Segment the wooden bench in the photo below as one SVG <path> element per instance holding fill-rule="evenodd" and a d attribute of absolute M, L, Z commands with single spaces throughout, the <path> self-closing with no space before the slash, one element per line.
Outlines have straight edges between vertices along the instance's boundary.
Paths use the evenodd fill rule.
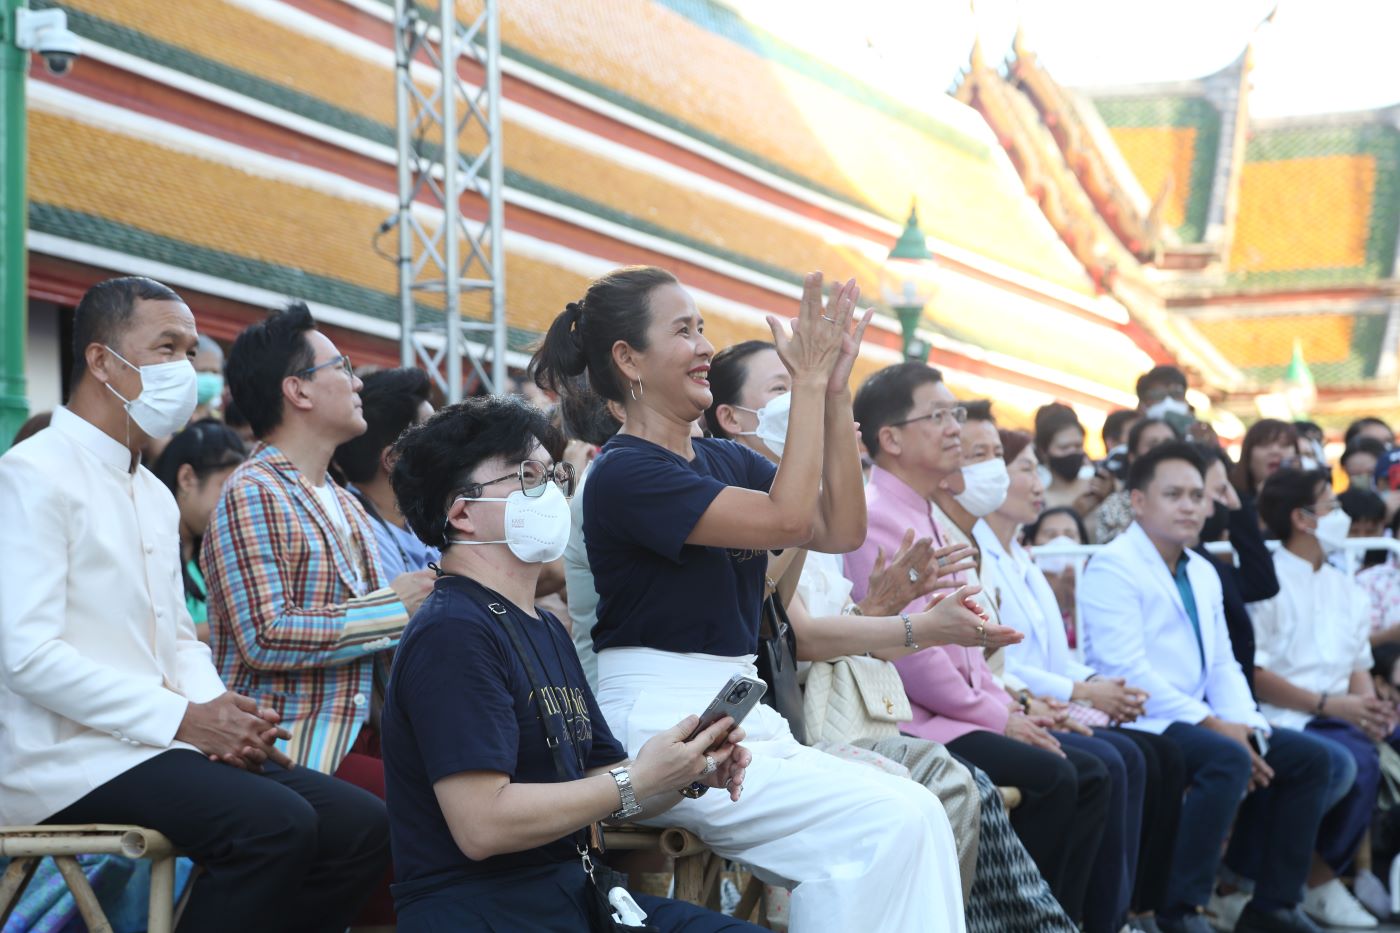
<path fill-rule="evenodd" d="M 87 824 L 54 826 L 0 827 L 0 856 L 13 858 L 0 881 L 0 928 L 6 922 L 44 857 L 51 857 L 72 894 L 79 912 L 90 933 L 111 933 L 111 927 L 77 859 L 81 855 L 112 855 L 151 861 L 148 933 L 172 933 L 189 893 L 188 888 L 177 907 L 174 903 L 175 870 L 178 853 L 169 839 L 157 831 L 130 825 Z"/>

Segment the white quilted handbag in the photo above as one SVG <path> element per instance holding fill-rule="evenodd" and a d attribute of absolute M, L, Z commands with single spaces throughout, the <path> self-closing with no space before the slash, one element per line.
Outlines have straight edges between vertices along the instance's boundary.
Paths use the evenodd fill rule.
<path fill-rule="evenodd" d="M 848 742 L 860 739 L 880 739 L 899 735 L 897 723 L 912 720 L 912 709 L 895 666 L 890 662 L 866 656 L 842 656 L 826 662 L 813 662 L 807 676 L 804 704 L 808 743 L 821 741 Z"/>

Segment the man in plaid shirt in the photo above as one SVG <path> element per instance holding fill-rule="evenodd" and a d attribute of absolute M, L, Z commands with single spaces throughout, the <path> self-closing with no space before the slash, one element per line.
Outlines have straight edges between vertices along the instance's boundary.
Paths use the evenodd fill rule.
<path fill-rule="evenodd" d="M 218 669 L 231 688 L 279 711 L 291 738 L 280 745 L 296 764 L 339 776 L 383 797 L 383 773 L 375 719 L 392 652 L 409 617 L 433 586 L 432 572 L 405 573 L 387 582 L 380 571 L 373 532 L 358 501 L 328 477 L 327 467 L 338 445 L 366 431 L 358 391 L 361 385 L 345 355 L 319 330 L 305 304 L 296 303 L 243 331 L 228 357 L 227 378 L 234 399 L 261 443 L 230 479 L 205 537 L 202 559 L 208 594 L 211 645 Z"/>

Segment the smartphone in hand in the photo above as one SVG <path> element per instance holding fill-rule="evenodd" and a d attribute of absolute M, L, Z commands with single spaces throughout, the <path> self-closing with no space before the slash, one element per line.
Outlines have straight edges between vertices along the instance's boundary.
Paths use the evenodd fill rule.
<path fill-rule="evenodd" d="M 766 691 L 767 685 L 761 680 L 741 674 L 734 674 L 728 681 L 701 715 L 699 724 L 686 741 L 694 740 L 695 736 L 726 716 L 732 717 L 734 726 L 738 726 L 759 702 Z M 722 739 L 715 747 L 723 743 Z"/>

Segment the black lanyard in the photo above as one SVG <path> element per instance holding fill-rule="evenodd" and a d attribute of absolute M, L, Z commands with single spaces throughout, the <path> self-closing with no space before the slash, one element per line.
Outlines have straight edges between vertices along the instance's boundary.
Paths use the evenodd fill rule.
<path fill-rule="evenodd" d="M 458 576 L 475 584 L 495 599 L 486 605 L 506 632 L 522 665 L 525 669 L 534 695 L 536 710 L 546 735 L 546 746 L 549 748 L 560 783 L 577 779 L 569 773 L 563 755 L 563 747 L 567 744 L 578 765 L 578 778 L 586 775 L 584 756 L 573 739 L 564 716 L 562 703 L 557 712 L 550 713 L 546 692 L 549 688 L 542 674 L 543 665 L 536 650 L 526 651 L 524 643 L 528 640 L 533 650 L 535 645 L 523 632 L 519 623 L 505 606 L 507 600 L 470 577 L 445 571 L 439 567 L 432 566 L 438 576 Z M 602 835 L 598 824 L 594 823 L 572 835 L 573 842 L 590 877 L 593 873 L 592 864 L 588 854 L 591 840 L 593 847 L 602 852 Z M 556 643 L 555 652 L 562 673 L 563 666 Z"/>

